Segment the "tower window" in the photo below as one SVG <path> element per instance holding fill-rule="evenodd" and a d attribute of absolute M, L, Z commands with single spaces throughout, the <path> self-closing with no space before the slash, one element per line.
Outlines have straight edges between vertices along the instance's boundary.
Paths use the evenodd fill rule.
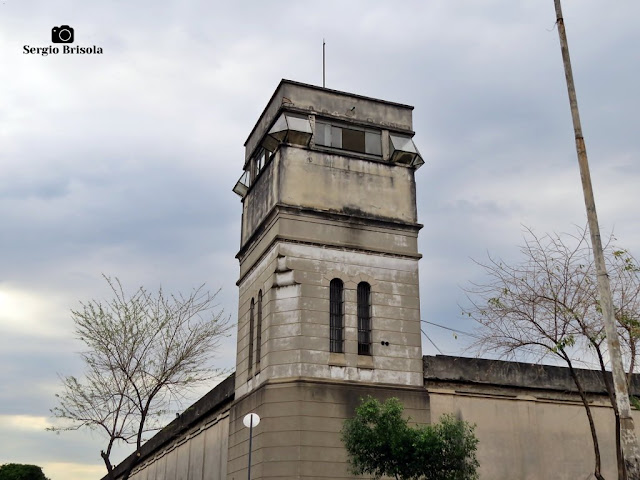
<path fill-rule="evenodd" d="M 316 145 L 320 145 L 379 156 L 381 156 L 381 133 L 378 131 L 368 130 L 354 126 L 338 126 L 318 121 L 316 125 L 315 141 Z"/>
<path fill-rule="evenodd" d="M 358 355 L 371 355 L 371 289 L 369 284 L 365 282 L 360 282 L 357 287 L 357 305 L 358 327 Z"/>
<path fill-rule="evenodd" d="M 258 294 L 257 311 L 257 322 L 256 345 L 256 373 L 260 372 L 261 350 L 261 343 L 262 321 L 262 301 L 263 295 L 261 289 Z"/>
<path fill-rule="evenodd" d="M 344 285 L 342 280 L 336 278 L 330 281 L 330 352 L 343 353 L 344 310 Z"/>
<path fill-rule="evenodd" d="M 390 146 L 391 156 L 390 160 L 395 163 L 407 165 L 415 167 L 416 169 L 425 163 L 418 151 L 416 146 L 411 137 L 402 135 L 392 134 L 390 136 Z"/>
<path fill-rule="evenodd" d="M 282 112 L 262 141 L 262 146 L 272 152 L 276 150 L 281 143 L 285 142 L 307 147 L 312 135 L 312 131 L 309 116 L 290 112 Z"/>
<path fill-rule="evenodd" d="M 253 159 L 253 164 L 251 168 L 253 171 L 251 182 L 252 184 L 254 182 L 270 160 L 272 156 L 272 152 L 270 152 L 264 148 L 260 148 L 254 156 Z"/>
<path fill-rule="evenodd" d="M 341 128 L 342 138 L 342 149 L 360 152 L 365 152 L 365 132 L 346 128 Z"/>
<path fill-rule="evenodd" d="M 252 297 L 250 306 L 249 323 L 249 334 L 248 357 L 248 378 L 252 377 L 253 355 L 253 347 L 254 325 L 254 300 Z"/>

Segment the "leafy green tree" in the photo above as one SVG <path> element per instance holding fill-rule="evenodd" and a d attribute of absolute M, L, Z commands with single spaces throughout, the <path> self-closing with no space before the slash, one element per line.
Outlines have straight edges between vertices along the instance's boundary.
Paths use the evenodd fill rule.
<path fill-rule="evenodd" d="M 444 415 L 437 424 L 418 427 L 411 427 L 408 420 L 402 417 L 403 407 L 398 399 L 392 397 L 383 403 L 368 396 L 356 410 L 355 417 L 346 420 L 342 430 L 342 439 L 348 454 L 352 472 L 358 475 L 368 474 L 377 479 L 384 475 L 405 480 L 474 480 L 478 478 L 476 452 L 478 441 L 474 433 L 475 427 L 450 415 Z"/>
<path fill-rule="evenodd" d="M 419 429 L 418 441 L 416 445 L 416 463 L 415 478 L 425 478 L 429 480 L 472 480 L 478 478 L 477 469 L 479 465 L 475 454 L 478 442 L 474 432 L 475 427 L 464 421 L 460 420 L 449 414 L 441 417 L 439 423 Z"/>
<path fill-rule="evenodd" d="M 35 465 L 25 464 L 8 463 L 6 464 L 0 465 L 0 480 L 49 480 L 44 474 L 41 467 Z"/>

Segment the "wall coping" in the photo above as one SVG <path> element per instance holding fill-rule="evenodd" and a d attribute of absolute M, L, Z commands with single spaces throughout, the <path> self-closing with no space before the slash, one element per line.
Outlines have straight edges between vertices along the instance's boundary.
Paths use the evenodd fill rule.
<path fill-rule="evenodd" d="M 434 356 L 423 356 L 423 363 L 425 384 L 443 382 L 482 385 L 498 387 L 521 388 L 559 391 L 577 393 L 577 389 L 567 367 L 498 360 L 440 355 Z M 589 393 L 607 394 L 600 370 L 575 369 L 585 391 Z M 640 375 L 634 374 L 632 378 L 630 393 L 640 396 Z M 610 379 L 611 373 L 607 372 Z"/>

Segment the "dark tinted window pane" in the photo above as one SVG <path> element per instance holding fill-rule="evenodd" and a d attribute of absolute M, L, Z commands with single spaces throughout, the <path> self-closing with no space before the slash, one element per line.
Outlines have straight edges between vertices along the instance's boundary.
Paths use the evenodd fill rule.
<path fill-rule="evenodd" d="M 330 352 L 343 353 L 343 317 L 344 313 L 343 302 L 343 282 L 339 279 L 333 279 L 330 283 Z"/>
<path fill-rule="evenodd" d="M 249 331 L 248 354 L 248 377 L 251 377 L 252 373 L 253 357 L 253 349 L 254 343 L 253 345 L 254 327 L 254 299 L 252 298 L 250 306 L 249 323 Z"/>
<path fill-rule="evenodd" d="M 370 285 L 365 282 L 358 283 L 357 292 L 357 303 L 358 325 L 358 354 L 363 355 L 371 355 L 371 304 Z"/>
<path fill-rule="evenodd" d="M 261 350 L 261 341 L 262 319 L 262 292 L 260 289 L 258 296 L 257 318 L 256 347 L 256 358 L 255 362 L 256 366 L 256 373 L 260 372 Z"/>
<path fill-rule="evenodd" d="M 353 130 L 345 128 L 342 128 L 342 148 L 347 150 L 359 152 L 365 152 L 365 132 L 363 131 Z"/>

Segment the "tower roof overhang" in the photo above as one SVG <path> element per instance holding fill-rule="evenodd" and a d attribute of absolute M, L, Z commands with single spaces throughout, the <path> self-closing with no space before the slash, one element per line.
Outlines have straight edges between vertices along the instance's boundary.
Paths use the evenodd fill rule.
<path fill-rule="evenodd" d="M 413 106 L 315 86 L 289 80 L 282 79 L 249 135 L 245 143 L 245 165 L 278 118 L 283 110 L 301 113 L 317 114 L 327 118 L 333 118 L 347 122 L 381 128 L 413 136 L 412 123 L 412 116 Z"/>

